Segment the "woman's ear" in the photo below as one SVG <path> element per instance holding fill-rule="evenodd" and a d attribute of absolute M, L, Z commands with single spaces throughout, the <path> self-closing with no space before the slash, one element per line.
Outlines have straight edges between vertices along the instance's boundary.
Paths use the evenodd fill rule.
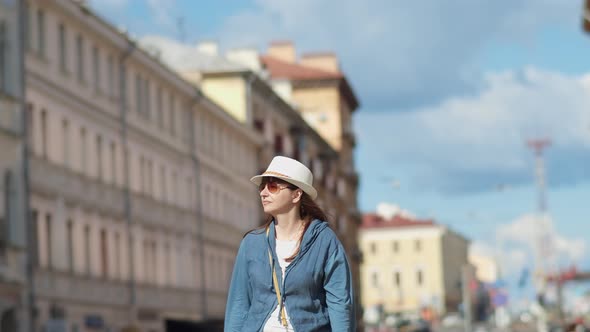
<path fill-rule="evenodd" d="M 300 189 L 297 189 L 293 191 L 292 196 L 292 201 L 293 203 L 297 203 L 301 201 L 303 193 L 304 192 Z"/>

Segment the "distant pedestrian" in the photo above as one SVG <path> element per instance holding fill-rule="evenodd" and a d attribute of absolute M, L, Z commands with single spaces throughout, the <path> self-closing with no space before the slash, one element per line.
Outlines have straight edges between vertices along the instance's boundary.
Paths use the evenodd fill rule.
<path fill-rule="evenodd" d="M 277 156 L 272 160 L 265 173 L 253 177 L 251 181 L 258 185 L 263 208 L 268 217 L 266 225 L 246 233 L 240 245 L 231 280 L 225 315 L 224 332 L 316 331 L 352 332 L 356 330 L 351 272 L 343 247 L 333 231 L 328 226 L 326 215 L 314 201 L 318 193 L 313 186 L 313 175 L 307 167 L 298 161 L 287 157 Z"/>

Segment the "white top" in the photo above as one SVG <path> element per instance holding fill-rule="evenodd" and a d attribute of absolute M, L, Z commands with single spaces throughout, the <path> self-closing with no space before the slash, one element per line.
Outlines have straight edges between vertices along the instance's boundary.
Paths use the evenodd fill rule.
<path fill-rule="evenodd" d="M 297 247 L 298 241 L 296 240 L 290 241 L 280 240 L 276 239 L 276 253 L 278 258 L 279 266 L 281 267 L 284 283 L 284 279 L 286 268 L 290 263 L 285 261 L 285 259 L 291 256 L 295 251 Z M 276 309 L 272 313 L 265 325 L 262 332 L 293 332 L 294 330 L 290 322 L 286 309 L 285 309 L 285 313 L 288 324 L 287 328 L 281 324 L 279 317 L 280 313 L 279 312 L 280 307 L 277 305 Z M 286 308 L 287 304 L 285 301 L 284 305 Z"/>

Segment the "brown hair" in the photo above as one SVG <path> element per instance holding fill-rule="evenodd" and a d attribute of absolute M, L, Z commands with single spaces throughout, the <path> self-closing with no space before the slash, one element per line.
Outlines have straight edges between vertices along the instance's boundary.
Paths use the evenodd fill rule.
<path fill-rule="evenodd" d="M 303 219 L 304 227 L 298 240 L 298 244 L 297 249 L 293 255 L 285 259 L 287 262 L 291 262 L 296 257 L 299 252 L 302 239 L 309 226 L 313 220 L 317 219 L 323 222 L 328 222 L 328 216 L 316 202 L 306 193 L 302 192 L 300 203 L 299 212 L 300 218 Z M 273 215 L 267 215 L 264 223 L 260 226 L 249 231 L 244 234 L 244 238 L 249 233 L 255 231 L 265 231 L 270 225 L 273 220 Z M 274 181 L 291 185 L 290 183 L 270 176 L 268 181 Z M 298 189 L 300 188 L 292 186 L 292 190 Z"/>

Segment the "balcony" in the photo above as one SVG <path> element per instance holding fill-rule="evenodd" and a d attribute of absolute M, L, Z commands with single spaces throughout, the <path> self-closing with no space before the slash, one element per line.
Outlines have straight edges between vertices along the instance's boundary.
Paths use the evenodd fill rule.
<path fill-rule="evenodd" d="M 123 306 L 129 304 L 129 291 L 126 284 L 122 282 L 106 281 L 102 279 L 83 277 L 64 273 L 48 271 L 36 271 L 38 272 L 35 276 L 35 288 L 39 296 L 43 298 L 56 298 L 79 302 L 93 303 L 110 306 Z"/>
<path fill-rule="evenodd" d="M 31 157 L 31 186 L 33 192 L 53 197 L 63 197 L 66 201 L 96 210 L 107 215 L 115 216 L 124 219 L 124 193 L 122 189 L 95 180 L 44 160 L 36 157 Z M 159 202 L 150 197 L 131 193 L 132 220 L 154 226 L 162 226 L 175 229 L 181 232 L 194 232 L 196 228 L 193 215 L 190 211 Z"/>
<path fill-rule="evenodd" d="M 100 183 L 87 177 L 73 172 L 65 168 L 36 157 L 31 157 L 30 168 L 30 180 L 32 192 L 40 193 L 45 195 L 62 197 L 69 202 L 77 203 L 84 206 L 93 208 L 101 212 L 113 215 L 123 215 L 124 211 L 124 196 L 122 191 L 112 186 Z"/>
<path fill-rule="evenodd" d="M 127 281 L 117 281 L 73 275 L 66 273 L 43 270 L 38 270 L 35 277 L 35 285 L 38 296 L 42 298 L 53 299 L 61 299 L 69 302 L 88 303 L 105 306 L 121 306 L 125 307 L 129 305 L 129 290 Z M 196 313 L 200 311 L 200 292 L 194 289 L 168 288 L 153 286 L 137 285 L 136 292 L 137 307 L 148 308 L 166 312 L 175 311 L 185 311 L 189 310 Z M 216 305 L 218 301 L 213 301 Z"/>
<path fill-rule="evenodd" d="M 0 91 L 0 131 L 4 131 L 13 135 L 18 135 L 20 132 L 19 105 L 16 99 L 9 97 L 5 95 Z"/>
<path fill-rule="evenodd" d="M 159 202 L 149 197 L 142 195 L 132 194 L 131 198 L 132 202 L 132 219 L 137 222 L 144 223 L 153 226 L 163 226 L 169 228 L 173 228 L 181 232 L 190 233 L 196 233 L 196 228 L 195 213 L 183 209 Z"/>

